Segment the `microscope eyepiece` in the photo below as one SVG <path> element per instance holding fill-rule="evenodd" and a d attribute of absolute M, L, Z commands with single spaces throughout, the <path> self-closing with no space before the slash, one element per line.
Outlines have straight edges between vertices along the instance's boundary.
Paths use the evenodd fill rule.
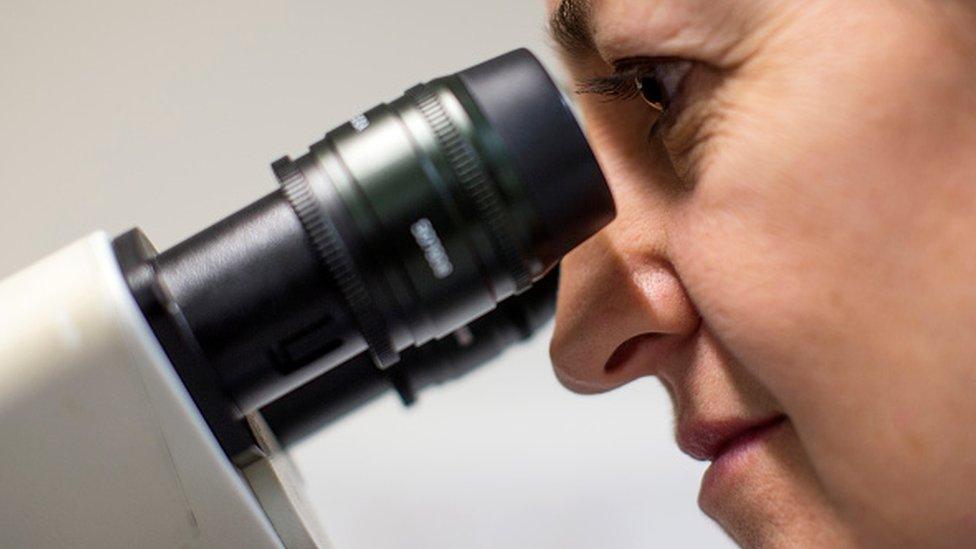
<path fill-rule="evenodd" d="M 500 303 L 496 309 L 449 336 L 403 352 L 398 363 L 385 370 L 378 369 L 366 353 L 335 368 L 262 408 L 261 415 L 282 446 L 289 447 L 316 433 L 390 391 L 396 392 L 405 406 L 412 405 L 420 392 L 434 386 L 458 379 L 496 357 L 512 345 L 529 338 L 550 319 L 554 311 L 559 268 L 549 273 L 526 292 Z"/>
<path fill-rule="evenodd" d="M 116 239 L 116 251 L 138 300 L 155 331 L 171 334 L 160 339 L 201 409 L 201 400 L 226 399 L 222 420 L 208 420 L 211 424 L 231 422 L 278 399 L 336 367 L 368 357 L 372 366 L 385 371 L 400 361 L 401 354 L 447 336 L 497 308 L 498 304 L 531 288 L 557 264 L 561 257 L 609 222 L 614 215 L 613 202 L 596 159 L 563 96 L 535 57 L 524 48 L 410 89 L 403 96 L 370 109 L 330 132 L 298 159 L 282 158 L 272 166 L 281 188 L 158 256 L 136 231 Z"/>

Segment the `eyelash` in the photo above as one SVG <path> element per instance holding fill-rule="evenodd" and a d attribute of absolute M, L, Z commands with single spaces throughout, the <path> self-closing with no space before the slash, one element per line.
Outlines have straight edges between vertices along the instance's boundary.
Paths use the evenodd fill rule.
<path fill-rule="evenodd" d="M 690 62 L 682 59 L 663 57 L 632 57 L 617 60 L 612 63 L 613 73 L 607 76 L 590 78 L 580 82 L 577 88 L 577 93 L 600 95 L 609 101 L 620 100 L 628 100 L 643 95 L 648 103 L 655 104 L 658 109 L 666 112 L 668 105 L 666 101 L 656 100 L 652 103 L 639 83 L 642 80 L 651 80 L 650 84 L 654 86 L 659 96 L 662 92 L 667 95 L 661 72 L 677 66 L 690 67 Z"/>
<path fill-rule="evenodd" d="M 577 93 L 598 95 L 610 100 L 627 100 L 637 97 L 640 91 L 636 84 L 638 79 L 653 73 L 654 63 L 649 60 L 622 60 L 614 63 L 614 72 L 610 75 L 585 79 L 578 84 Z"/>

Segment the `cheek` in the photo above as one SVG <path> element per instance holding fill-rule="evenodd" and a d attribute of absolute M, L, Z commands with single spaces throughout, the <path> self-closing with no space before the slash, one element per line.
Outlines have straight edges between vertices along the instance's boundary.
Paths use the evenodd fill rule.
<path fill-rule="evenodd" d="M 881 328 L 876 317 L 900 306 L 896 298 L 916 262 L 901 244 L 911 242 L 918 231 L 912 224 L 932 194 L 917 182 L 926 179 L 925 162 L 939 154 L 932 146 L 933 136 L 918 135 L 917 128 L 925 126 L 924 114 L 909 114 L 918 111 L 914 61 L 904 56 L 893 61 L 884 51 L 856 53 L 856 46 L 847 47 L 845 55 L 822 48 L 812 53 L 804 46 L 783 56 L 793 60 L 777 69 L 764 63 L 744 70 L 721 89 L 722 117 L 710 128 L 709 159 L 703 163 L 696 186 L 677 205 L 668 230 L 674 264 L 704 317 L 731 351 L 786 402 L 816 401 L 817 392 L 854 391 L 840 381 L 857 373 L 844 368 L 864 352 L 864 332 Z M 861 28 L 859 33 L 895 33 L 890 25 L 883 29 Z"/>
<path fill-rule="evenodd" d="M 813 295 L 812 281 L 797 280 L 797 273 L 814 260 L 792 250 L 797 241 L 780 238 L 782 232 L 771 230 L 776 218 L 763 209 L 775 208 L 779 200 L 742 189 L 737 198 L 719 203 L 701 204 L 706 200 L 699 197 L 683 203 L 672 218 L 670 253 L 676 269 L 705 321 L 715 332 L 721 342 L 742 363 L 750 366 L 759 379 L 774 386 L 781 385 L 780 371 L 796 371 L 783 361 L 791 361 L 797 351 L 810 344 L 800 320 L 807 326 L 815 311 L 823 306 L 820 300 L 804 299 L 804 295 Z M 781 203 L 777 209 L 781 212 L 790 205 Z"/>
<path fill-rule="evenodd" d="M 972 272 L 972 260 L 961 259 L 946 236 L 950 220 L 971 219 L 975 192 L 949 188 L 945 168 L 964 162 L 950 157 L 953 121 L 925 111 L 918 99 L 930 90 L 910 83 L 918 68 L 879 61 L 870 65 L 885 68 L 857 78 L 863 84 L 828 98 L 794 94 L 788 89 L 750 112 L 745 108 L 727 119 L 726 141 L 694 189 L 678 203 L 669 222 L 670 252 L 675 267 L 702 316 L 725 348 L 776 397 L 795 424 L 799 438 L 831 496 L 854 513 L 867 509 L 892 521 L 917 521 L 918 508 L 937 509 L 969 479 L 944 480 L 948 473 L 928 464 L 954 462 L 952 446 L 973 448 L 973 441 L 953 429 L 959 410 L 973 410 L 952 390 L 949 365 L 971 362 L 973 346 L 947 342 L 945 337 L 973 324 L 959 314 L 960 303 L 972 306 L 972 294 L 949 294 L 951 288 L 972 288 L 948 277 L 953 272 Z M 824 81 L 850 82 L 850 75 L 839 72 Z M 898 501 L 915 501 L 915 510 L 899 508 Z M 939 485 L 922 496 L 916 488 Z M 955 415 L 939 411 L 950 407 Z"/>
<path fill-rule="evenodd" d="M 839 455 L 851 464 L 866 456 L 858 446 L 871 435 L 846 421 L 871 383 L 862 375 L 865 360 L 871 359 L 855 344 L 866 323 L 856 309 L 862 297 L 860 285 L 843 264 L 841 249 L 851 247 L 852 240 L 839 235 L 856 231 L 846 220 L 853 202 L 834 192 L 810 192 L 811 181 L 794 181 L 762 173 L 771 166 L 757 158 L 749 184 L 703 180 L 696 189 L 675 208 L 669 229 L 672 261 L 703 319 L 722 346 L 771 395 L 793 423 L 804 452 L 820 479 L 831 478 L 826 491 L 844 505 L 862 498 L 857 494 L 844 494 L 844 481 L 834 467 Z"/>
<path fill-rule="evenodd" d="M 904 254 L 879 254 L 901 237 L 903 220 L 912 217 L 917 197 L 912 193 L 892 198 L 890 164 L 897 151 L 887 151 L 877 166 L 866 165 L 857 144 L 875 139 L 851 129 L 844 116 L 831 120 L 794 104 L 777 106 L 793 117 L 787 121 L 780 119 L 765 127 L 745 121 L 728 135 L 736 141 L 722 148 L 722 157 L 711 164 L 694 190 L 677 206 L 669 230 L 675 266 L 707 322 L 714 327 L 721 341 L 788 407 L 791 415 L 821 418 L 823 401 L 855 390 L 858 369 L 848 368 L 862 354 L 865 329 L 873 325 L 879 307 L 894 303 L 880 297 L 878 284 L 892 283 L 907 258 Z M 786 131 L 782 128 L 805 128 L 800 131 Z"/>

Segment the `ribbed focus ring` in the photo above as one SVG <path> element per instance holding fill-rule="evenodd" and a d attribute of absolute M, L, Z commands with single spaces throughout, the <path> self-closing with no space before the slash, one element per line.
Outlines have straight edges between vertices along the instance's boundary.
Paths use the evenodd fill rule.
<path fill-rule="evenodd" d="M 406 92 L 424 116 L 431 127 L 453 173 L 463 190 L 474 206 L 480 219 L 487 227 L 489 236 L 502 264 L 513 277 L 517 293 L 531 287 L 532 277 L 519 249 L 516 239 L 508 229 L 513 223 L 486 169 L 473 147 L 462 137 L 461 133 L 448 116 L 436 95 L 424 85 L 418 85 Z"/>
<path fill-rule="evenodd" d="M 300 220 L 321 263 L 325 266 L 344 298 L 368 346 L 373 359 L 380 368 L 386 368 L 398 362 L 399 356 L 391 343 L 386 324 L 355 267 L 351 256 L 334 225 L 323 210 L 302 173 L 287 156 L 272 163 L 272 168 L 279 181 L 284 195 Z"/>

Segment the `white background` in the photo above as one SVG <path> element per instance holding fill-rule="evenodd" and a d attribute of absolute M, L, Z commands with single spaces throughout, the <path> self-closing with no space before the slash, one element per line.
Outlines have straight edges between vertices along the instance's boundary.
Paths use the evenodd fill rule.
<path fill-rule="evenodd" d="M 163 249 L 275 188 L 267 164 L 284 153 L 296 156 L 332 126 L 422 80 L 455 70 L 517 46 L 528 45 L 556 69 L 545 39 L 542 1 L 458 0 L 319 2 L 169 1 L 72 2 L 5 0 L 0 17 L 0 277 L 98 228 L 117 234 L 137 224 Z M 405 412 L 391 396 L 299 446 L 294 452 L 312 500 L 338 549 L 549 548 L 725 547 L 730 543 L 695 507 L 697 485 L 703 467 L 678 454 L 672 441 L 669 405 L 663 391 L 649 379 L 603 397 L 580 397 L 564 391 L 553 379 L 545 350 L 546 334 L 462 381 L 424 394 L 416 408 Z"/>

